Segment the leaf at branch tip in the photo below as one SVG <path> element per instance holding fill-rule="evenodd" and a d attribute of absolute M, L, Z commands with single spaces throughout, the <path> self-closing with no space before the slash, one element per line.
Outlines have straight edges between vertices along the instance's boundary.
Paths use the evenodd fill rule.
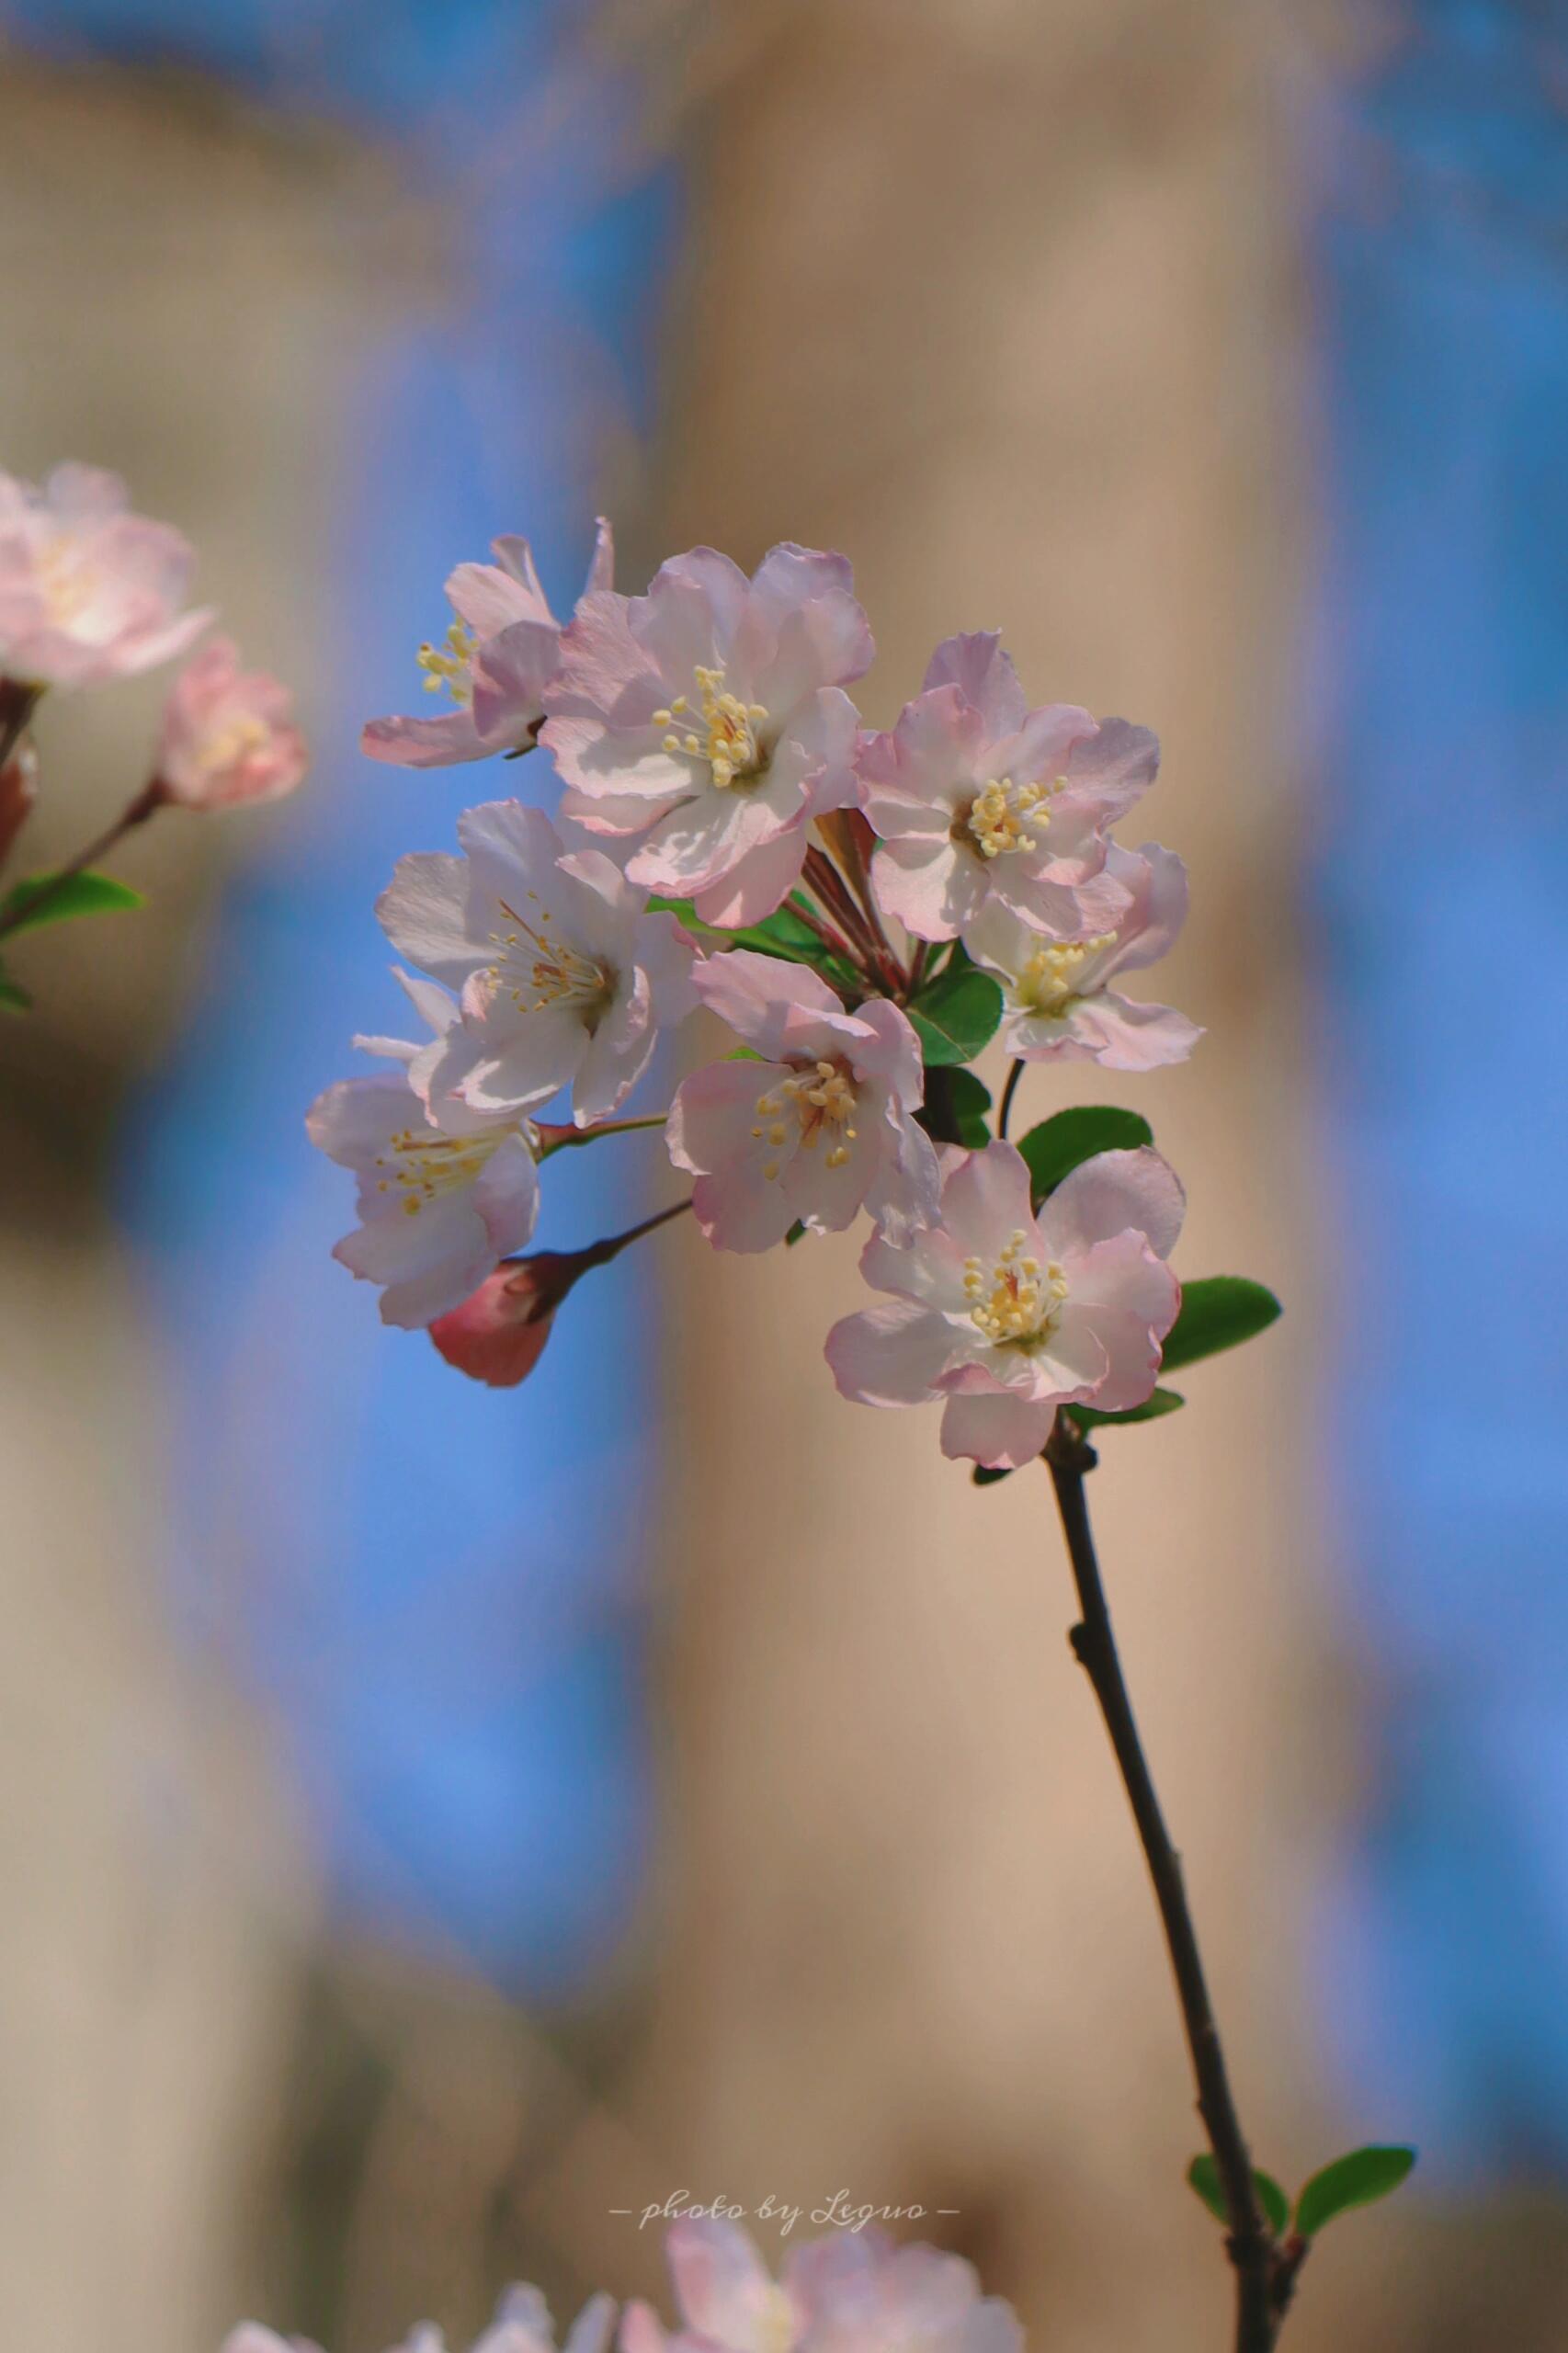
<path fill-rule="evenodd" d="M 939 1067 L 965 1064 L 973 1059 L 990 1040 L 1000 1023 L 1003 1006 L 999 983 L 971 962 L 960 947 L 940 974 L 926 983 L 909 1002 L 906 1012 L 919 1037 L 926 1064 Z"/>
<path fill-rule="evenodd" d="M 1082 1430 L 1142 1423 L 1163 1417 L 1183 1408 L 1186 1401 L 1178 1392 L 1157 1386 L 1148 1398 L 1137 1406 L 1119 1411 L 1101 1411 L 1086 1405 L 1072 1405 L 1063 1409 Z"/>
<path fill-rule="evenodd" d="M 1141 1115 L 1112 1106 L 1082 1106 L 1065 1109 L 1028 1131 L 1018 1147 L 1030 1171 L 1032 1195 L 1036 1208 L 1077 1165 L 1105 1151 L 1135 1149 L 1152 1142 L 1152 1129 Z"/>
<path fill-rule="evenodd" d="M 1162 1368 L 1170 1371 L 1245 1341 L 1267 1328 L 1281 1314 L 1280 1302 L 1262 1285 L 1247 1279 L 1221 1276 L 1184 1283 L 1179 1315 L 1164 1343 Z"/>
<path fill-rule="evenodd" d="M 1211 2154 L 1206 2153 L 1193 2159 L 1185 2177 L 1200 2200 L 1219 2222 L 1229 2227 L 1229 2216 L 1217 2165 Z M 1286 2192 L 1273 2177 L 1259 2168 L 1253 2168 L 1253 2184 L 1260 2209 L 1276 2237 L 1284 2234 L 1290 2220 L 1290 2202 Z"/>
<path fill-rule="evenodd" d="M 956 1142 L 966 1149 L 982 1150 L 992 1137 L 988 1120 L 992 1099 L 990 1092 L 973 1073 L 959 1066 L 945 1070 L 945 1099 L 938 1111 L 930 1100 L 931 1089 L 927 1088 L 927 1101 L 915 1116 L 919 1123 L 939 1142 Z"/>
<path fill-rule="evenodd" d="M 1388 2195 L 1403 2184 L 1416 2163 L 1416 2151 L 1403 2145 L 1369 2145 L 1347 2154 L 1324 2167 L 1306 2183 L 1296 2204 L 1295 2227 L 1301 2237 L 1310 2238 L 1339 2213 L 1371 2203 Z"/>
<path fill-rule="evenodd" d="M 83 915 L 139 908 L 146 903 L 142 893 L 107 875 L 89 870 L 73 876 L 54 887 L 54 877 L 47 873 L 32 876 L 17 884 L 0 904 L 0 924 L 12 935 Z M 36 914 L 28 911 L 33 901 L 40 901 Z"/>

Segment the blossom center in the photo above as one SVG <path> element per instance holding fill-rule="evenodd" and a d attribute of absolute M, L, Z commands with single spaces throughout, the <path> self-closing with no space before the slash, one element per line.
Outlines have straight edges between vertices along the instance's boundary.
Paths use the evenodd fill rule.
<path fill-rule="evenodd" d="M 472 698 L 472 665 L 478 641 L 472 628 L 460 619 L 452 620 L 439 647 L 427 642 L 419 645 L 417 665 L 425 672 L 424 688 L 427 693 L 440 693 L 444 688 L 457 705 L 467 706 Z"/>
<path fill-rule="evenodd" d="M 235 767 L 251 754 L 266 750 L 271 735 L 267 723 L 254 714 L 241 714 L 213 727 L 200 742 L 200 766 L 213 775 Z"/>
<path fill-rule="evenodd" d="M 517 1009 L 527 1013 L 553 1009 L 578 1011 L 592 1029 L 612 1002 L 616 978 L 604 963 L 585 954 L 554 934 L 551 915 L 530 889 L 527 901 L 535 912 L 519 915 L 506 901 L 498 902 L 502 914 L 515 928 L 491 932 L 490 940 L 501 952 L 486 971 L 494 990 L 509 995 Z"/>
<path fill-rule="evenodd" d="M 967 809 L 960 812 L 953 833 L 988 860 L 1007 853 L 1033 851 L 1049 825 L 1049 800 L 1063 781 L 1015 784 L 1009 777 L 986 782 Z M 1039 834 L 1027 830 L 1030 824 L 1039 825 Z"/>
<path fill-rule="evenodd" d="M 1032 1012 L 1049 1016 L 1060 1014 L 1074 998 L 1078 971 L 1088 959 L 1113 944 L 1115 934 L 1101 934 L 1079 942 L 1043 945 L 1029 957 L 1017 976 L 1016 993 L 1019 1005 Z"/>
<path fill-rule="evenodd" d="M 1068 1289 L 1060 1265 L 1052 1260 L 1042 1267 L 1040 1258 L 1028 1254 L 1028 1239 L 1022 1228 L 1015 1231 L 989 1270 L 980 1256 L 971 1254 L 964 1262 L 964 1286 L 971 1322 L 991 1344 L 1029 1349 L 1040 1344 L 1049 1334 Z"/>
<path fill-rule="evenodd" d="M 797 1126 L 800 1145 L 812 1150 L 824 1136 L 829 1140 L 824 1164 L 828 1170 L 846 1165 L 858 1132 L 852 1122 L 858 1097 L 853 1082 L 842 1064 L 825 1059 L 800 1067 L 756 1100 L 756 1123 L 750 1134 L 776 1153 L 788 1142 L 791 1118 Z M 764 1178 L 777 1178 L 781 1165 L 775 1156 L 763 1166 Z"/>
<path fill-rule="evenodd" d="M 91 568 L 84 557 L 78 539 L 66 531 L 53 535 L 45 544 L 39 558 L 37 574 L 41 597 L 51 622 L 64 630 L 79 620 L 92 599 L 96 584 Z"/>
<path fill-rule="evenodd" d="M 767 753 L 757 729 L 769 716 L 764 704 L 744 702 L 724 688 L 724 669 L 697 665 L 694 670 L 698 709 L 685 694 L 652 714 L 653 723 L 670 730 L 663 737 L 663 749 L 706 761 L 713 789 L 726 790 L 756 783 L 767 767 Z"/>
<path fill-rule="evenodd" d="M 377 1155 L 375 1166 L 389 1172 L 378 1179 L 379 1192 L 398 1191 L 404 1213 L 415 1217 L 427 1202 L 468 1186 L 476 1180 L 502 1142 L 523 1129 L 519 1124 L 458 1138 L 433 1130 L 405 1129 L 390 1136 L 388 1153 Z"/>

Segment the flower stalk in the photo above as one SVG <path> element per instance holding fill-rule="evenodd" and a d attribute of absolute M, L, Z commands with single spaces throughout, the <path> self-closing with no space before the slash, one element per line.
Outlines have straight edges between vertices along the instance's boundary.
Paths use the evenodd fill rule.
<path fill-rule="evenodd" d="M 1259 2211 L 1249 2152 L 1236 2107 L 1176 1850 L 1166 1826 L 1127 1688 L 1092 1534 L 1085 1483 L 1097 1455 L 1060 1412 L 1045 1450 L 1082 1614 L 1069 1634 L 1074 1654 L 1088 1677 L 1107 1727 L 1153 1882 L 1176 1984 L 1203 2121 L 1221 2185 L 1228 2220 L 1227 2250 L 1236 2282 L 1235 2353 L 1272 2353 L 1294 2277 Z"/>

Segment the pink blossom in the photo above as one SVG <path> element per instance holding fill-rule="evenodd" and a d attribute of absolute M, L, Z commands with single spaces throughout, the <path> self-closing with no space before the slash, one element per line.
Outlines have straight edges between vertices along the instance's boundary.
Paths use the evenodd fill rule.
<path fill-rule="evenodd" d="M 546 600 L 527 540 L 507 535 L 492 541 L 494 564 L 470 562 L 457 565 L 445 585 L 456 618 L 440 646 L 424 644 L 417 654 L 427 693 L 449 693 L 454 708 L 430 719 L 401 716 L 371 720 L 362 730 L 361 747 L 370 756 L 393 764 L 427 767 L 473 761 L 499 752 L 528 748 L 535 740 L 543 712 L 543 688 L 558 665 L 562 627 Z M 608 521 L 600 517 L 585 594 L 608 589 L 613 576 L 613 540 Z"/>
<path fill-rule="evenodd" d="M 547 719 L 540 735 L 572 790 L 564 808 L 573 819 L 617 844 L 633 881 L 694 900 L 704 920 L 726 926 L 756 921 L 778 907 L 800 874 L 813 816 L 852 803 L 857 712 L 841 688 L 869 667 L 873 645 L 846 559 L 786 544 L 771 550 L 751 582 L 724 556 L 702 547 L 665 563 L 644 597 L 587 596 L 562 638 L 561 669 L 546 693 Z"/>
<path fill-rule="evenodd" d="M 1104 1411 L 1123 1410 L 1146 1401 L 1156 1383 L 1161 1343 L 1177 1313 L 1180 1286 L 1165 1262 L 1179 1233 L 1185 1198 L 1172 1170 L 1152 1149 L 1103 1154 L 1079 1165 L 1033 1213 L 1027 1165 L 1012 1144 L 995 1140 L 952 1169 L 943 1188 L 941 1224 L 900 1247 L 880 1235 L 868 1244 L 860 1264 L 868 1280 L 893 1300 L 840 1321 L 829 1335 L 826 1357 L 842 1394 L 862 1403 L 898 1407 L 943 1397 L 942 1451 L 992 1467 L 1018 1468 L 1041 1452 L 1060 1404 L 1086 1402 Z"/>
<path fill-rule="evenodd" d="M 888 1001 L 872 1000 L 848 1014 L 824 981 L 809 968 L 747 950 L 732 950 L 699 964 L 695 978 L 699 994 L 761 1058 L 720 1062 L 693 1074 L 678 1089 L 666 1123 L 668 1148 L 675 1165 L 696 1175 L 693 1212 L 709 1241 L 721 1248 L 756 1252 L 781 1241 L 797 1219 L 815 1230 L 842 1231 L 864 1206 L 886 1231 L 903 1235 L 936 1215 L 940 1184 L 933 1145 L 912 1116 L 922 1101 L 923 1075 L 918 1040 L 905 1016 Z"/>
<path fill-rule="evenodd" d="M 471 2353 L 555 2353 L 555 2331 L 549 2307 L 538 2289 L 516 2285 L 504 2292 L 493 2322 L 475 2342 Z M 607 2353 L 617 2310 L 614 2300 L 601 2293 L 590 2299 L 569 2330 L 562 2353 Z M 230 2332 L 222 2353 L 316 2353 L 305 2339 L 283 2337 L 255 2323 L 247 2321 Z M 418 2323 L 394 2353 L 445 2353 L 444 2333 L 431 2323 Z"/>
<path fill-rule="evenodd" d="M 896 2245 L 878 2230 L 844 2231 L 795 2247 L 786 2256 L 778 2283 L 773 2280 L 746 2232 L 722 2219 L 687 2217 L 671 2225 L 665 2248 L 683 2326 L 670 2335 L 644 2303 L 629 2304 L 621 2325 L 620 2353 L 1022 2353 L 1022 2331 L 1010 2307 L 1000 2299 L 983 2297 L 972 2268 L 961 2258 L 925 2245 Z"/>
<path fill-rule="evenodd" d="M 659 1032 L 695 1009 L 694 945 L 671 913 L 646 911 L 646 897 L 597 848 L 563 855 L 560 835 L 542 813 L 514 801 L 486 804 L 463 814 L 457 828 L 466 856 L 416 855 L 402 859 L 377 911 L 389 938 L 407 959 L 460 994 L 463 1022 L 450 1030 L 432 1087 L 437 1107 L 454 1097 L 486 1115 L 536 1108 L 569 1083 L 579 1127 L 607 1116 L 619 1105 L 646 1068 Z"/>
<path fill-rule="evenodd" d="M 1010 1055 L 1026 1060 L 1091 1060 L 1114 1070 L 1142 1071 L 1186 1059 L 1202 1032 L 1182 1014 L 1163 1006 L 1127 999 L 1108 985 L 1121 972 L 1153 963 L 1171 947 L 1187 915 L 1187 870 L 1178 856 L 1155 844 L 1135 853 L 1111 844 L 1105 873 L 1127 891 L 1128 906 L 1111 929 L 1076 943 L 1052 942 L 994 898 L 964 927 L 964 945 L 972 958 L 994 972 L 1001 983 L 1005 1007 L 1000 1035 Z"/>
<path fill-rule="evenodd" d="M 432 1340 L 444 1359 L 471 1377 L 494 1387 L 517 1386 L 533 1370 L 549 1339 L 557 1306 L 571 1280 L 562 1286 L 556 1273 L 574 1254 L 540 1253 L 529 1258 L 505 1260 L 463 1304 L 437 1318 L 429 1327 Z"/>
<path fill-rule="evenodd" d="M 210 619 L 207 611 L 182 612 L 193 563 L 191 546 L 174 528 L 131 514 L 123 483 L 112 473 L 74 463 L 57 466 L 40 489 L 0 473 L 0 673 L 39 686 L 81 687 L 140 673 L 186 650 Z"/>
<path fill-rule="evenodd" d="M 425 1326 L 469 1300 L 505 1256 L 526 1246 L 538 1222 L 540 1186 L 527 1124 L 515 1112 L 486 1115 L 460 1103 L 443 1103 L 438 1121 L 429 1108 L 429 1077 L 460 1010 L 445 990 L 400 974 L 411 998 L 436 1034 L 435 1044 L 422 1047 L 391 1038 L 358 1039 L 359 1047 L 388 1059 L 395 1068 L 331 1086 L 313 1104 L 306 1120 L 311 1140 L 329 1157 L 356 1173 L 360 1223 L 333 1253 L 352 1273 L 383 1286 L 382 1320 L 409 1329 Z"/>
<path fill-rule="evenodd" d="M 266 673 L 241 673 L 233 642 L 218 636 L 202 647 L 177 673 L 165 701 L 156 767 L 157 786 L 161 798 L 194 809 L 210 809 L 279 798 L 295 790 L 304 775 L 308 756 L 304 737 L 292 722 L 293 699 L 288 688 Z"/>
<path fill-rule="evenodd" d="M 872 862 L 879 902 L 919 938 L 948 939 L 965 930 L 985 905 L 999 903 L 1026 922 L 1061 940 L 1110 929 L 1126 906 L 1125 892 L 1106 872 L 1106 829 L 1129 809 L 1155 777 L 1159 747 L 1150 732 L 1114 719 L 1098 724 L 1088 711 L 1064 703 L 1029 710 L 1012 664 L 994 632 L 948 639 L 932 656 L 921 695 L 906 706 L 892 732 L 862 738 L 858 762 L 863 809 L 882 843 Z"/>

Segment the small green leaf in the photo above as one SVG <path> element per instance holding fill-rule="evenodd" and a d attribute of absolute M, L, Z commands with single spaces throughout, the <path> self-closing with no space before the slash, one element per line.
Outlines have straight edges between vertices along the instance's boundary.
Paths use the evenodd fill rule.
<path fill-rule="evenodd" d="M 1137 1406 L 1119 1411 L 1102 1411 L 1082 1404 L 1072 1405 L 1063 1409 L 1074 1420 L 1081 1430 L 1145 1422 L 1163 1417 L 1182 1408 L 1187 1401 L 1178 1392 L 1157 1386 L 1149 1398 Z"/>
<path fill-rule="evenodd" d="M 30 1010 L 33 1001 L 28 993 L 4 972 L 0 972 L 0 1006 L 16 1013 Z"/>
<path fill-rule="evenodd" d="M 1138 1114 L 1114 1107 L 1085 1106 L 1065 1109 L 1028 1131 L 1018 1147 L 1029 1167 L 1033 1198 L 1037 1207 L 1078 1165 L 1105 1151 L 1136 1149 L 1153 1142 L 1149 1123 Z"/>
<path fill-rule="evenodd" d="M 971 1469 L 971 1483 L 978 1487 L 984 1487 L 997 1483 L 1012 1475 L 1011 1470 L 1005 1467 L 994 1468 L 977 1464 Z"/>
<path fill-rule="evenodd" d="M 1302 2237 L 1311 2238 L 1338 2213 L 1379 2200 L 1402 2185 L 1416 2162 L 1416 2151 L 1407 2146 L 1369 2145 L 1349 2154 L 1324 2167 L 1306 2183 L 1296 2204 L 1295 2228 Z"/>
<path fill-rule="evenodd" d="M 108 876 L 89 870 L 58 881 L 49 873 L 29 877 L 16 885 L 0 904 L 0 927 L 11 935 L 79 916 L 137 908 L 144 904 L 142 894 Z M 36 901 L 37 912 L 30 912 Z"/>
<path fill-rule="evenodd" d="M 858 994 L 864 984 L 852 967 L 826 947 L 810 925 L 789 901 L 757 924 L 731 930 L 709 924 L 698 915 L 692 902 L 653 894 L 647 904 L 650 912 L 672 912 L 686 928 L 726 946 L 748 949 L 813 967 L 842 993 Z"/>
<path fill-rule="evenodd" d="M 1002 996 L 998 982 L 971 962 L 960 947 L 943 971 L 911 999 L 906 1009 L 921 1040 L 926 1064 L 939 1067 L 964 1064 L 971 1061 L 992 1038 L 1002 1017 Z"/>
<path fill-rule="evenodd" d="M 962 1068 L 943 1070 L 941 1086 L 927 1086 L 927 1103 L 915 1116 L 937 1142 L 955 1142 L 969 1149 L 983 1149 L 992 1137 L 987 1117 L 992 1102 L 991 1093 L 973 1073 Z"/>
<path fill-rule="evenodd" d="M 1229 2226 L 1229 2216 L 1216 2163 L 1211 2154 L 1206 2153 L 1192 2159 L 1186 2178 L 1210 2211 L 1222 2224 Z M 1288 2196 L 1275 2178 L 1262 2169 L 1253 2168 L 1253 2184 L 1260 2209 L 1276 2236 L 1283 2234 L 1289 2222 L 1290 2206 Z"/>
<path fill-rule="evenodd" d="M 1163 1347 L 1162 1368 L 1170 1371 L 1245 1341 L 1271 1324 L 1282 1313 L 1278 1300 L 1265 1287 L 1248 1279 L 1221 1276 L 1183 1283 L 1180 1313 Z"/>
<path fill-rule="evenodd" d="M 788 1230 L 784 1238 L 787 1246 L 792 1246 L 799 1243 L 805 1235 L 807 1229 L 803 1222 L 797 1219 Z"/>

